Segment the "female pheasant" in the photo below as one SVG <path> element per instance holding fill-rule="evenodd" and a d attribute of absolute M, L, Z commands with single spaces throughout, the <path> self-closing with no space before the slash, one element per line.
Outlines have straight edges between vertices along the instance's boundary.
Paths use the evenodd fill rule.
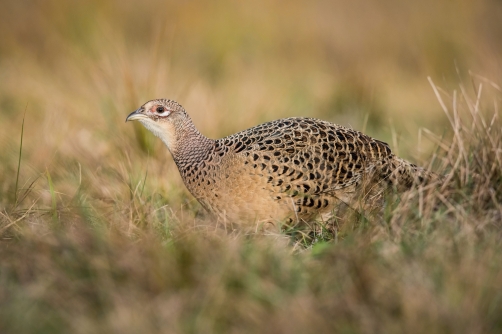
<path fill-rule="evenodd" d="M 173 100 L 159 99 L 147 102 L 127 117 L 126 121 L 137 120 L 163 141 L 172 155 L 186 187 L 204 208 L 221 219 L 234 223 L 275 223 L 287 220 L 308 221 L 321 216 L 326 219 L 340 203 L 354 208 L 361 207 L 377 198 L 381 198 L 385 189 L 394 188 L 400 191 L 410 188 L 414 184 L 437 178 L 435 174 L 408 162 L 394 155 L 387 144 L 351 129 L 313 118 L 286 118 L 262 124 L 224 138 L 215 140 L 207 138 L 199 132 L 182 106 Z"/>

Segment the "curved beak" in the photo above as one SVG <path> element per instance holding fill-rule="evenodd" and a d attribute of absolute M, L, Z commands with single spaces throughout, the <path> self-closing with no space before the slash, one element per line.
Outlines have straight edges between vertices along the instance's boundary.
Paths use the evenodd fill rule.
<path fill-rule="evenodd" d="M 137 120 L 143 118 L 147 118 L 147 116 L 142 113 L 141 108 L 136 110 L 127 116 L 126 121 L 126 122 L 129 121 Z"/>

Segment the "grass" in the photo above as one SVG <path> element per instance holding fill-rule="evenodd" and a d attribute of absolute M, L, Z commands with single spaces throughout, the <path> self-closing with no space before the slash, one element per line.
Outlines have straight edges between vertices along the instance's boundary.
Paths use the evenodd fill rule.
<path fill-rule="evenodd" d="M 437 1 L 407 3 L 391 0 L 376 2 L 290 2 L 287 8 L 280 2 L 259 1 L 238 6 L 225 0 L 212 7 L 200 2 L 183 3 L 90 1 L 84 4 L 52 0 L 44 2 L 9 1 L 0 15 L 0 151 L 0 333 L 256 333 L 496 333 L 502 331 L 502 126 L 499 107 L 502 100 L 500 78 L 499 5 L 491 1 Z M 150 97 L 174 97 L 185 106 L 202 132 L 215 138 L 281 116 L 312 116 L 352 126 L 389 143 L 400 155 L 447 176 L 444 185 L 422 187 L 388 199 L 380 217 L 344 215 L 331 226 L 319 222 L 309 230 L 294 230 L 276 235 L 228 231 L 211 220 L 187 192 L 169 155 L 158 141 L 148 133 L 123 122 L 128 113 Z"/>
<path fill-rule="evenodd" d="M 15 202 L 14 206 L 17 206 L 18 194 L 18 189 L 19 175 L 21 163 L 22 151 L 22 143 L 24 131 L 24 122 L 25 118 L 23 115 L 23 120 L 21 128 L 20 146 L 19 151 L 19 158 L 18 163 L 16 176 L 15 193 Z"/>

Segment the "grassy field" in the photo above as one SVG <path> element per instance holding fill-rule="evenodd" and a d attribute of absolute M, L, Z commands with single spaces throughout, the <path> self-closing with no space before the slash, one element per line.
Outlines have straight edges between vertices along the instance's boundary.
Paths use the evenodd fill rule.
<path fill-rule="evenodd" d="M 212 1 L 120 1 L 6 0 L 0 12 L 0 306 L 0 333 L 498 333 L 502 331 L 502 96 L 502 4 L 496 0 L 354 1 Z M 268 235 L 229 231 L 210 219 L 186 190 L 167 150 L 138 124 L 123 123 L 127 114 L 150 98 L 174 98 L 187 109 L 199 129 L 209 137 L 221 137 L 265 121 L 288 116 L 317 117 L 361 130 L 390 144 L 395 153 L 447 176 L 444 186 L 419 188 L 388 200 L 381 218 L 343 217 L 335 229 Z"/>

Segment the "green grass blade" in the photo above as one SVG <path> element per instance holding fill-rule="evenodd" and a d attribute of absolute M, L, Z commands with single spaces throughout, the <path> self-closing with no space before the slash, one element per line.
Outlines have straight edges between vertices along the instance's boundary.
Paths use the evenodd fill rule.
<path fill-rule="evenodd" d="M 24 127 L 25 117 L 27 106 L 26 106 L 24 115 L 23 116 L 22 126 L 21 130 L 21 134 L 20 145 L 18 162 L 17 171 L 16 181 L 15 188 L 15 196 L 14 207 L 17 207 L 18 195 L 18 186 L 19 180 L 20 168 L 22 153 L 23 139 L 24 131 Z"/>

